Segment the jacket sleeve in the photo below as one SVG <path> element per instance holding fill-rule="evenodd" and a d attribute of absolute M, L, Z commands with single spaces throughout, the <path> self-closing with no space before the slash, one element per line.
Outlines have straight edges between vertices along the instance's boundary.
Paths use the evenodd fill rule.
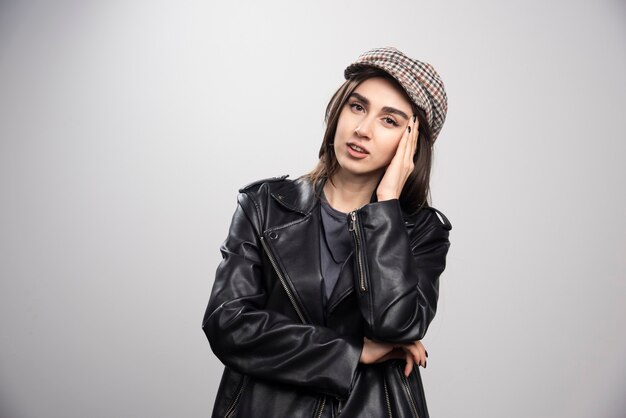
<path fill-rule="evenodd" d="M 202 326 L 214 353 L 225 365 L 239 372 L 260 378 L 282 383 L 301 386 L 341 398 L 346 398 L 350 392 L 362 349 L 362 340 L 342 335 L 327 327 L 302 323 L 278 312 L 265 309 L 267 294 L 264 286 L 262 249 L 259 239 L 259 223 L 255 210 L 255 202 L 247 193 L 240 193 L 227 238 L 221 246 L 222 260 L 217 269 L 214 284 Z"/>
<path fill-rule="evenodd" d="M 446 219 L 443 223 L 434 211 L 425 209 L 422 215 L 417 217 L 416 225 L 406 228 L 398 199 L 369 203 L 357 210 L 352 229 L 356 244 L 356 250 L 361 256 L 361 265 L 357 261 L 355 278 L 359 296 L 359 305 L 366 324 L 366 333 L 369 338 L 391 342 L 409 342 L 423 339 L 436 311 L 438 296 L 439 278 L 446 266 L 446 257 L 450 244 L 448 238 L 451 225 Z"/>

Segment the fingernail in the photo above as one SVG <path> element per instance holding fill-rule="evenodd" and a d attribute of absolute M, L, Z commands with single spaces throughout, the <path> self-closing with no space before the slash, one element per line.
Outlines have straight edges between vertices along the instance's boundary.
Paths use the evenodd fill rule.
<path fill-rule="evenodd" d="M 414 124 L 416 121 L 417 117 L 418 116 L 414 115 L 413 120 Z"/>
<path fill-rule="evenodd" d="M 411 133 L 411 128 L 409 125 L 408 130 L 408 132 Z"/>
<path fill-rule="evenodd" d="M 428 357 L 428 353 L 425 349 L 425 353 L 426 357 Z"/>

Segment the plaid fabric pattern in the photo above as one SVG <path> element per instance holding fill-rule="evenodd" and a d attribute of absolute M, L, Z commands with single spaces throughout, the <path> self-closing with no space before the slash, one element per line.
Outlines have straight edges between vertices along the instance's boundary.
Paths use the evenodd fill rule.
<path fill-rule="evenodd" d="M 352 64 L 345 69 L 344 76 L 349 79 L 364 67 L 375 67 L 388 73 L 399 82 L 416 106 L 424 110 L 433 133 L 433 143 L 442 128 L 447 112 L 447 98 L 442 81 L 432 65 L 408 57 L 400 51 L 392 47 L 373 49 L 364 53 Z"/>

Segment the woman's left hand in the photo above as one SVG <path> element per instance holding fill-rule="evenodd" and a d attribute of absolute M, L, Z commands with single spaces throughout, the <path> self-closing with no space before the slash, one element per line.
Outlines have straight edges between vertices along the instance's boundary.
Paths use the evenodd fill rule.
<path fill-rule="evenodd" d="M 428 354 L 424 346 L 419 339 L 411 343 L 407 343 L 395 345 L 393 350 L 388 352 L 385 356 L 380 358 L 375 362 L 383 362 L 392 359 L 404 359 L 405 361 L 404 375 L 408 377 L 411 373 L 415 364 L 419 366 L 426 367 Z"/>
<path fill-rule="evenodd" d="M 408 377 L 412 371 L 414 364 L 420 365 L 425 368 L 427 364 L 426 360 L 428 355 L 423 345 L 420 340 L 415 341 L 415 342 L 407 344 L 403 344 L 402 348 L 405 352 L 405 367 L 404 374 Z"/>
<path fill-rule="evenodd" d="M 395 154 L 377 188 L 377 197 L 379 201 L 395 199 L 399 198 L 405 183 L 414 168 L 413 156 L 414 156 L 417 144 L 419 123 L 415 115 L 410 121 L 402 136 Z"/>

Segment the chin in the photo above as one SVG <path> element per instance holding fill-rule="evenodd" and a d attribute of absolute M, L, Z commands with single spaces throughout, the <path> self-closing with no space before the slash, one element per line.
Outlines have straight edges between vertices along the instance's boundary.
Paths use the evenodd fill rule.
<path fill-rule="evenodd" d="M 361 161 L 353 161 L 349 159 L 341 159 L 337 159 L 340 169 L 345 171 L 353 175 L 363 176 L 368 175 L 379 175 L 381 171 L 384 167 L 373 166 L 372 164 L 365 163 Z"/>

